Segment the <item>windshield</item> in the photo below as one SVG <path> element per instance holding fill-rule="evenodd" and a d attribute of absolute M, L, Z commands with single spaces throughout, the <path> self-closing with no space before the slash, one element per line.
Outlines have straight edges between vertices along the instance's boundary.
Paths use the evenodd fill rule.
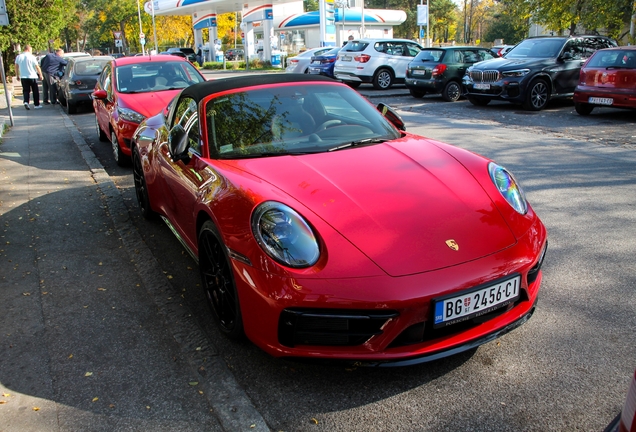
<path fill-rule="evenodd" d="M 526 39 L 517 45 L 506 54 L 506 58 L 552 58 L 558 56 L 565 42 L 563 39 Z"/>
<path fill-rule="evenodd" d="M 189 62 L 181 61 L 170 61 L 160 62 L 156 61 L 154 62 L 147 62 L 129 65 L 118 66 L 116 69 L 117 91 L 124 93 L 133 93 L 150 92 L 185 88 L 193 84 L 205 81 L 202 77 Z"/>
<path fill-rule="evenodd" d="M 348 145 L 369 145 L 400 137 L 400 133 L 364 98 L 348 86 L 300 83 L 292 85 L 279 85 L 227 94 L 211 100 L 206 105 L 206 115 L 211 157 L 226 159 L 326 152 Z"/>

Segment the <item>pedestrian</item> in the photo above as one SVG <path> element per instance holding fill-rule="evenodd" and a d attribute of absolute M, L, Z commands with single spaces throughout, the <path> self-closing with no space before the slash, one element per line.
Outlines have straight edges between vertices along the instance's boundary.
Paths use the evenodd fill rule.
<path fill-rule="evenodd" d="M 57 104 L 57 92 L 59 79 L 64 70 L 64 68 L 68 63 L 63 57 L 64 51 L 61 49 L 56 49 L 54 53 L 49 53 L 41 60 L 42 72 L 44 76 L 43 85 L 43 93 L 44 104 Z"/>
<path fill-rule="evenodd" d="M 15 69 L 16 75 L 21 81 L 23 92 L 23 98 L 25 109 L 29 110 L 30 97 L 30 93 L 33 92 L 33 98 L 34 108 L 39 109 L 43 107 L 40 104 L 37 78 L 43 79 L 42 73 L 39 65 L 35 57 L 32 53 L 32 47 L 27 43 L 23 52 L 16 57 L 15 62 Z"/>
<path fill-rule="evenodd" d="M 203 65 L 202 49 L 200 45 L 198 46 L 198 50 L 196 54 L 196 60 L 200 67 L 204 66 Z"/>

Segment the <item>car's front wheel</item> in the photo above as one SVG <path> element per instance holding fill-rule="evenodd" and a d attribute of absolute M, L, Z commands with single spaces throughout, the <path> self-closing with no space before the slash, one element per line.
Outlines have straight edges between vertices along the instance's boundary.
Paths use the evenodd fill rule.
<path fill-rule="evenodd" d="M 393 84 L 394 77 L 391 71 L 387 69 L 379 69 L 375 74 L 373 78 L 373 88 L 382 90 L 390 88 Z"/>
<path fill-rule="evenodd" d="M 453 102 L 458 101 L 462 93 L 460 84 L 454 81 L 449 81 L 446 85 L 442 93 L 443 99 L 448 102 Z"/>
<path fill-rule="evenodd" d="M 128 160 L 127 156 L 123 153 L 117 137 L 114 131 L 111 131 L 111 142 L 113 153 L 114 158 L 118 166 L 124 167 L 127 166 Z"/>
<path fill-rule="evenodd" d="M 490 99 L 485 98 L 473 97 L 467 97 L 468 101 L 473 105 L 478 106 L 485 106 L 489 104 L 490 103 Z"/>
<path fill-rule="evenodd" d="M 594 108 L 594 106 L 586 103 L 575 103 L 575 109 L 578 114 L 585 116 L 591 114 Z"/>
<path fill-rule="evenodd" d="M 239 300 L 226 250 L 219 233 L 212 221 L 206 221 L 199 232 L 198 245 L 199 264 L 203 288 L 209 305 L 222 333 L 231 338 L 235 339 L 244 336 L 241 310 Z"/>
<path fill-rule="evenodd" d="M 547 83 L 541 79 L 534 79 L 530 84 L 526 93 L 526 97 L 523 103 L 523 108 L 527 110 L 534 111 L 538 111 L 542 109 L 546 106 L 549 99 L 549 91 Z"/>
<path fill-rule="evenodd" d="M 135 188 L 135 191 L 139 207 L 143 217 L 150 220 L 156 218 L 156 213 L 151 208 L 150 201 L 144 174 L 141 158 L 137 149 L 135 149 L 132 156 L 133 164 L 133 176 Z"/>
<path fill-rule="evenodd" d="M 417 98 L 422 98 L 425 96 L 426 92 L 426 91 L 421 90 L 409 89 L 410 94 L 414 97 Z"/>

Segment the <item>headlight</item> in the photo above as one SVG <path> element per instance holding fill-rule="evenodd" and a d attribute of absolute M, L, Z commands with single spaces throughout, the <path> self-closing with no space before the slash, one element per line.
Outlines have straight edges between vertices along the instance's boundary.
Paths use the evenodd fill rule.
<path fill-rule="evenodd" d="M 522 70 L 517 70 L 501 72 L 502 77 L 522 77 L 528 74 L 531 71 L 528 69 L 520 69 Z"/>
<path fill-rule="evenodd" d="M 493 182 L 499 191 L 509 204 L 520 214 L 527 214 L 528 206 L 524 193 L 510 172 L 495 163 L 491 162 L 488 166 L 490 177 Z"/>
<path fill-rule="evenodd" d="M 252 216 L 252 231 L 261 248 L 274 260 L 284 265 L 295 268 L 310 267 L 318 261 L 320 254 L 317 238 L 310 226 L 296 211 L 281 203 L 271 201 L 263 203 L 257 207 Z"/>
<path fill-rule="evenodd" d="M 120 117 L 125 120 L 137 123 L 141 123 L 145 118 L 144 116 L 130 109 L 118 107 L 117 110 Z"/>

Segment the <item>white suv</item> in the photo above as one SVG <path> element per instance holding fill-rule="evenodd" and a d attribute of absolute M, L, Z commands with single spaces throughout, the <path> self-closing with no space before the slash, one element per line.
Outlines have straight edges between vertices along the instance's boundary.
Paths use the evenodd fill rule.
<path fill-rule="evenodd" d="M 372 83 L 375 89 L 387 89 L 395 83 L 403 83 L 407 67 L 413 58 L 424 48 L 411 40 L 395 39 L 362 39 L 349 41 L 339 52 L 334 68 L 334 76 L 354 88 L 363 83 Z"/>

